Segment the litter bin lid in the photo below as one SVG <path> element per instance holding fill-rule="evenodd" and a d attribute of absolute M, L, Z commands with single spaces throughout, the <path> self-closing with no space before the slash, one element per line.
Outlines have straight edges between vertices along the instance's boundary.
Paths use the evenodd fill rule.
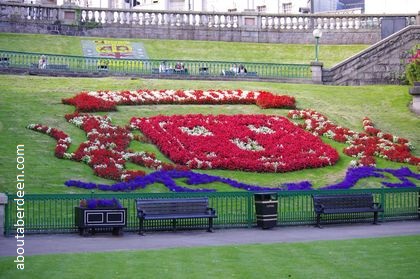
<path fill-rule="evenodd" d="M 254 199 L 257 201 L 269 201 L 275 200 L 279 199 L 277 198 L 278 196 L 276 192 L 265 192 L 263 193 L 255 193 L 254 195 Z"/>

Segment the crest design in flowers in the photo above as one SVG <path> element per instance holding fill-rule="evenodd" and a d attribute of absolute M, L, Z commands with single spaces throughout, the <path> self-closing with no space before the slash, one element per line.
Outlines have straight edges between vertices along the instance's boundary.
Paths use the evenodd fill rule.
<path fill-rule="evenodd" d="M 212 168 L 264 172 L 282 172 L 308 168 L 321 167 L 334 164 L 338 159 L 338 154 L 336 150 L 324 143 L 317 137 L 297 126 L 284 117 L 261 115 L 177 115 L 173 116 L 158 116 L 147 118 L 132 118 L 130 122 L 132 128 L 138 129 L 155 144 L 166 155 L 174 162 L 191 168 L 208 169 Z"/>
<path fill-rule="evenodd" d="M 133 118 L 127 127 L 114 126 L 108 116 L 98 116 L 81 112 L 110 111 L 117 110 L 117 105 L 176 104 L 254 104 L 264 108 L 295 108 L 295 98 L 288 96 L 281 96 L 262 91 L 222 90 L 138 90 L 134 91 L 110 91 L 82 92 L 72 98 L 63 100 L 64 104 L 75 105 L 77 112 L 65 116 L 67 120 L 85 131 L 87 139 L 73 152 L 69 152 L 71 139 L 65 132 L 40 124 L 30 124 L 27 128 L 49 135 L 57 140 L 55 151 L 56 157 L 84 162 L 94 169 L 95 175 L 114 180 L 130 181 L 137 177 L 144 177 L 140 185 L 149 185 L 151 176 L 157 181 L 162 181 L 162 175 L 170 170 L 175 170 L 175 176 L 182 176 L 188 168 L 214 168 L 266 172 L 280 172 L 324 166 L 334 164 L 338 159 L 338 152 L 320 140 L 319 136 L 327 137 L 339 142 L 348 144 L 343 153 L 354 158 L 352 165 L 358 177 L 365 166 L 375 167 L 375 157 L 381 157 L 388 160 L 420 166 L 420 158 L 413 156 L 410 151 L 413 147 L 408 140 L 380 131 L 369 118 L 362 119 L 365 133 L 355 132 L 335 124 L 322 114 L 312 110 L 291 110 L 287 116 L 292 119 L 302 119 L 303 124 L 293 123 L 281 116 L 254 115 L 216 116 L 190 115 L 166 117 Z M 150 138 L 173 161 L 182 165 L 163 162 L 157 159 L 155 154 L 144 151 L 134 151 L 127 148 L 132 140 L 149 143 Z M 419 179 L 417 174 L 402 169 L 388 172 L 403 181 L 403 185 L 411 185 L 407 177 Z M 126 170 L 127 161 L 156 171 L 156 177 L 141 170 Z M 128 191 L 136 189 L 139 185 L 118 183 L 112 186 L 112 191 Z M 290 184 L 292 188 L 308 189 L 310 182 L 304 181 L 297 186 Z M 129 129 L 140 129 L 146 137 L 133 134 Z M 348 187 L 348 182 L 336 187 Z M 88 183 L 83 188 L 95 187 Z M 108 189 L 107 185 L 101 185 L 101 189 Z M 167 182 L 173 187 L 176 182 Z M 386 184 L 387 187 L 400 187 Z M 177 136 L 170 135 L 173 131 Z M 182 170 L 179 175 L 176 170 Z M 231 182 L 235 185 L 239 182 Z M 181 190 L 175 187 L 175 191 Z"/>

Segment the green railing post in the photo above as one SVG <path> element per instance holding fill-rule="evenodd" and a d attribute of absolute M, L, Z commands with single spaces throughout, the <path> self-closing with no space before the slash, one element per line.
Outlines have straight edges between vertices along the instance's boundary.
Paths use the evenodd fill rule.
<path fill-rule="evenodd" d="M 247 198 L 248 206 L 247 214 L 248 216 L 248 228 L 251 228 L 252 226 L 252 222 L 253 218 L 252 209 L 253 208 L 252 199 L 253 195 L 252 192 L 248 192 Z"/>
<path fill-rule="evenodd" d="M 418 209 L 418 216 L 420 220 L 420 190 L 418 193 L 418 207 L 417 205 Z"/>
<path fill-rule="evenodd" d="M 4 202 L 4 232 L 1 232 L 5 234 L 3 235 L 8 235 L 9 233 L 9 220 L 8 222 L 9 216 L 9 212 L 10 200 L 9 195 L 6 191 L 5 195 L 5 199 L 6 199 Z M 1 226 L 2 228 L 3 224 L 0 224 L 0 228 Z"/>
<path fill-rule="evenodd" d="M 381 203 L 384 210 L 384 211 L 380 213 L 381 222 L 384 222 L 385 220 L 386 203 L 385 200 L 386 202 L 385 189 L 383 185 L 381 188 Z"/>

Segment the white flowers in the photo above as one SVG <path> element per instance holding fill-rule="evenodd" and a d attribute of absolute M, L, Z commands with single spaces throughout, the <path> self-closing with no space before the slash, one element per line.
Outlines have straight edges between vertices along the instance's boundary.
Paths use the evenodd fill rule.
<path fill-rule="evenodd" d="M 194 136 L 212 136 L 213 134 L 212 132 L 208 131 L 205 127 L 201 126 L 196 126 L 192 128 L 184 127 L 179 127 L 181 131 L 189 135 Z"/>
<path fill-rule="evenodd" d="M 260 151 L 264 150 L 264 147 L 263 147 L 256 141 L 249 138 L 246 139 L 246 141 L 243 141 L 238 138 L 233 138 L 235 139 L 231 139 L 232 144 L 233 143 L 239 148 L 243 150 L 252 151 Z"/>
<path fill-rule="evenodd" d="M 252 131 L 258 134 L 271 134 L 275 133 L 275 131 L 271 129 L 270 128 L 265 126 L 261 126 L 257 128 L 256 126 L 252 125 L 248 125 L 248 128 Z"/>

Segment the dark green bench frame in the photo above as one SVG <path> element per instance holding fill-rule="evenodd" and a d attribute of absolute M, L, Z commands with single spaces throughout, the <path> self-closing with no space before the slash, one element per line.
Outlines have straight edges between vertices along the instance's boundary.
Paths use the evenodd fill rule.
<path fill-rule="evenodd" d="M 384 212 L 381 203 L 374 202 L 374 198 L 372 194 L 339 194 L 337 195 L 313 195 L 313 199 L 314 209 L 316 216 L 316 227 L 322 228 L 320 223 L 322 214 L 336 214 L 359 213 L 367 213 L 372 212 L 374 220 L 372 224 L 377 224 L 378 218 L 378 212 Z"/>
<path fill-rule="evenodd" d="M 140 199 L 136 200 L 136 207 L 139 220 L 139 234 L 144 235 L 144 222 L 147 220 L 172 220 L 172 228 L 174 232 L 176 229 L 176 220 L 181 219 L 208 218 L 208 226 L 207 231 L 212 233 L 213 225 L 213 218 L 217 218 L 216 211 L 212 208 L 209 207 L 208 198 L 178 198 L 174 199 Z"/>

